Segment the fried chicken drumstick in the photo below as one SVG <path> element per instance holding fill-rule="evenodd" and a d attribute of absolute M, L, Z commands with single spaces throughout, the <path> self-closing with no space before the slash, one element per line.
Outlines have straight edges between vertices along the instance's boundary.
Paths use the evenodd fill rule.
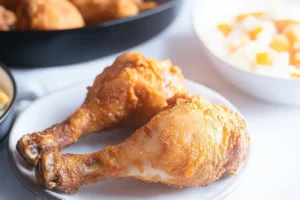
<path fill-rule="evenodd" d="M 167 105 L 167 99 L 171 97 L 176 93 L 184 89 L 184 79 L 179 68 L 171 65 L 173 64 L 168 60 L 160 61 L 153 59 L 149 59 L 138 53 L 125 53 L 117 58 L 113 65 L 105 69 L 101 74 L 97 76 L 92 87 L 89 87 L 87 96 L 81 107 L 65 121 L 43 131 L 25 135 L 17 142 L 17 149 L 19 152 L 28 163 L 34 165 L 37 159 L 39 159 L 42 152 L 49 151 L 59 151 L 77 141 L 80 136 L 92 132 L 121 127 L 131 127 L 136 128 L 141 126 L 147 122 L 165 106 Z"/>
<path fill-rule="evenodd" d="M 98 152 L 84 155 L 73 154 L 45 153 L 36 165 L 35 172 L 38 183 L 45 188 L 52 189 L 68 193 L 73 193 L 77 191 L 80 186 L 91 183 L 111 177 L 121 178 L 126 177 L 131 177 L 149 182 L 160 182 L 171 186 L 180 187 L 186 186 L 189 187 L 206 186 L 226 172 L 233 174 L 237 171 L 241 163 L 246 160 L 249 138 L 247 134 L 245 122 L 237 113 L 230 112 L 228 108 L 207 103 L 198 96 L 191 97 L 186 94 L 178 94 L 168 100 L 169 106 L 154 117 L 145 125 L 139 129 L 130 137 L 122 143 L 115 146 L 109 146 Z"/>

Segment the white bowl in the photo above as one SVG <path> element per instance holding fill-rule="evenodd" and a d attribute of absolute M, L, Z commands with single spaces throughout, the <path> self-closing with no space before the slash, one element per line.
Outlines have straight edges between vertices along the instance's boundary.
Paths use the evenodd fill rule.
<path fill-rule="evenodd" d="M 216 36 L 215 38 L 217 24 L 225 21 L 236 14 L 247 12 L 268 10 L 275 6 L 275 1 L 281 4 L 286 3 L 292 4 L 297 1 L 293 0 L 246 0 L 199 0 L 193 12 L 193 24 L 195 31 L 199 38 L 202 49 L 220 73 L 229 81 L 238 88 L 253 96 L 263 100 L 275 103 L 291 105 L 300 105 L 300 80 L 285 78 L 280 78 L 258 74 L 244 70 L 232 65 L 220 56 L 219 49 L 224 48 Z M 298 5 L 293 7 L 293 12 L 300 12 L 300 2 L 298 1 Z"/>
<path fill-rule="evenodd" d="M 0 145 L 1 143 L 1 142 L 9 132 L 12 122 L 13 124 L 14 116 L 14 109 L 17 89 L 16 91 L 16 85 L 14 79 L 12 75 L 6 67 L 2 64 L 0 64 L 0 89 L 4 91 L 9 97 L 11 100 L 10 104 L 6 110 L 3 114 L 0 114 Z M 0 164 L 1 166 L 1 161 Z"/>

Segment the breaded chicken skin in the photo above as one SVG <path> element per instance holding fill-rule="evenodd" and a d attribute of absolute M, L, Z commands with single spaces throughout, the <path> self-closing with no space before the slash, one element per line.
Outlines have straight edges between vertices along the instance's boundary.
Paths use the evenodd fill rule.
<path fill-rule="evenodd" d="M 127 17 L 137 15 L 139 12 L 139 8 L 130 0 L 70 0 L 79 10 L 81 13 L 84 19 L 87 24 L 94 24 L 110 20 Z"/>
<path fill-rule="evenodd" d="M 62 122 L 54 125 L 46 130 L 25 135 L 18 141 L 17 148 L 22 157 L 30 164 L 34 165 L 43 153 L 49 151 L 59 151 L 68 146 L 76 142 L 82 136 L 86 134 L 106 130 L 123 127 L 138 128 L 147 122 L 164 107 L 167 105 L 167 99 L 171 97 L 178 92 L 185 89 L 183 76 L 180 69 L 172 64 L 170 60 L 164 60 L 160 61 L 155 59 L 147 58 L 142 54 L 134 52 L 128 52 L 118 57 L 114 63 L 97 76 L 92 87 L 89 87 L 87 96 L 82 106 L 75 111 L 69 118 Z"/>
<path fill-rule="evenodd" d="M 177 188 L 206 186 L 220 177 L 226 172 L 230 174 L 234 174 L 246 159 L 249 140 L 244 119 L 237 113 L 231 112 L 227 107 L 211 104 L 204 100 L 199 96 L 190 96 L 184 92 L 176 95 L 168 100 L 168 107 L 156 115 L 146 124 L 140 128 L 130 137 L 118 145 L 112 146 L 108 146 L 97 152 L 82 155 L 78 154 L 61 154 L 54 152 L 46 152 L 39 161 L 35 168 L 35 172 L 38 183 L 42 186 L 49 189 L 54 189 L 62 192 L 73 193 L 77 191 L 80 186 L 110 178 L 121 178 L 130 177 L 142 180 L 148 182 L 160 182 Z"/>
<path fill-rule="evenodd" d="M 152 2 L 145 3 L 143 0 L 70 0 L 80 11 L 84 19 L 87 24 L 93 24 L 100 23 L 105 21 L 134 16 L 145 10 L 150 9 L 156 6 L 156 3 Z"/>
<path fill-rule="evenodd" d="M 4 7 L 0 5 L 0 31 L 9 31 L 12 27 L 16 21 L 16 17 L 14 13 L 9 10 L 5 9 Z"/>
<path fill-rule="evenodd" d="M 70 29 L 83 27 L 85 24 L 83 19 L 80 13 L 75 6 L 70 3 L 69 1 L 65 0 L 22 0 L 16 11 L 17 20 L 16 27 L 17 30 L 53 30 Z"/>

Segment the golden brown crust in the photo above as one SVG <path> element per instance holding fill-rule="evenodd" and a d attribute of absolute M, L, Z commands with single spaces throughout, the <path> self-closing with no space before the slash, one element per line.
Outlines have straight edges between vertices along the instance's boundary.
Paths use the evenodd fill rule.
<path fill-rule="evenodd" d="M 165 109 L 154 117 L 145 125 L 139 129 L 130 137 L 122 143 L 115 146 L 109 146 L 98 152 L 86 155 L 50 153 L 44 154 L 36 169 L 36 174 L 39 184 L 49 189 L 55 189 L 63 192 L 72 193 L 76 192 L 80 186 L 91 183 L 111 177 L 119 178 L 126 177 L 131 177 L 143 180 L 149 182 L 160 182 L 175 187 L 180 188 L 184 186 L 191 187 L 206 186 L 220 177 L 223 173 L 227 172 L 234 174 L 238 169 L 241 163 L 246 160 L 249 138 L 247 134 L 245 122 L 237 113 L 232 112 L 226 107 L 210 104 L 198 96 L 191 97 L 187 94 L 181 93 L 170 99 L 168 109 Z"/>
<path fill-rule="evenodd" d="M 153 2 L 145 2 L 142 0 L 70 0 L 80 11 L 84 19 L 87 24 L 93 24 L 100 23 L 105 21 L 134 16 L 138 14 L 142 11 L 153 8 L 157 6 L 157 4 Z"/>
<path fill-rule="evenodd" d="M 133 2 L 139 7 L 140 12 L 148 10 L 155 8 L 158 4 L 157 2 L 152 1 L 136 0 L 130 0 Z"/>
<path fill-rule="evenodd" d="M 17 30 L 55 30 L 79 28 L 85 25 L 84 21 L 88 24 L 95 24 L 110 20 L 134 16 L 143 11 L 157 7 L 157 3 L 152 1 L 136 0 L 0 0 L 0 4 L 7 9 L 15 11 L 18 19 L 18 22 L 14 16 L 14 22 L 17 21 Z M 0 22 L 0 30 L 5 31 L 10 30 L 11 24 Z"/>
<path fill-rule="evenodd" d="M 87 24 L 94 24 L 110 20 L 126 17 L 137 15 L 139 12 L 139 10 L 137 6 L 129 0 L 108 0 L 110 1 L 104 0 L 70 0 L 79 10 L 81 13 L 84 19 Z"/>
<path fill-rule="evenodd" d="M 108 67 L 99 75 L 96 78 L 93 86 L 88 88 L 88 93 L 85 101 L 81 107 L 63 123 L 57 124 L 52 127 L 40 132 L 25 135 L 18 141 L 17 148 L 19 152 L 30 164 L 34 164 L 37 159 L 39 159 L 41 152 L 50 151 L 59 151 L 66 146 L 76 142 L 81 135 L 97 131 L 119 127 L 138 127 L 144 124 L 156 114 L 160 111 L 160 109 L 167 105 L 167 99 L 172 96 L 177 92 L 184 90 L 184 79 L 179 68 L 174 66 L 169 60 L 162 61 L 146 58 L 142 54 L 131 52 L 133 53 L 126 53 L 118 57 L 112 66 Z"/>
<path fill-rule="evenodd" d="M 0 4 L 0 31 L 7 31 L 11 30 L 14 25 L 16 21 L 16 17 L 14 13 L 6 9 L 2 6 Z"/>
<path fill-rule="evenodd" d="M 17 21 L 16 26 L 16 30 L 55 30 L 68 29 L 79 28 L 84 26 L 84 21 L 81 15 L 75 6 L 71 4 L 68 0 L 22 0 L 19 4 L 16 10 Z"/>

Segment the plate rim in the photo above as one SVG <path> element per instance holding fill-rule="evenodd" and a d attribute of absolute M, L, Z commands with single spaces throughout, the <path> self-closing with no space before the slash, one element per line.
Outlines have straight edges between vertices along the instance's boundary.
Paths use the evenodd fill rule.
<path fill-rule="evenodd" d="M 63 198 L 55 192 L 41 188 L 37 185 L 27 180 L 27 175 L 24 173 L 22 173 L 22 170 L 18 168 L 18 162 L 14 155 L 13 150 L 16 148 L 12 141 L 13 137 L 11 133 L 13 133 L 16 126 L 22 117 L 32 107 L 37 103 L 57 93 L 69 90 L 72 88 L 80 87 L 81 86 L 90 84 L 92 80 L 88 78 L 87 80 L 81 81 L 71 85 L 66 86 L 54 91 L 47 94 L 41 97 L 33 102 L 23 111 L 19 115 L 14 122 L 9 135 L 7 148 L 9 164 L 11 168 L 13 173 L 20 183 L 25 187 L 31 192 L 41 198 L 45 199 L 49 199 L 58 200 Z M 227 197 L 231 194 L 237 189 L 244 177 L 248 168 L 248 164 L 251 160 L 251 144 L 249 144 L 247 156 L 247 160 L 242 164 L 242 168 L 239 169 L 239 174 L 235 177 L 235 181 L 232 181 L 229 185 L 214 196 L 207 200 L 222 200 Z M 217 98 L 233 111 L 237 112 L 243 116 L 239 110 L 225 97 L 216 91 L 202 84 L 186 79 L 185 82 L 186 85 L 191 85 L 207 92 L 211 94 Z"/>

